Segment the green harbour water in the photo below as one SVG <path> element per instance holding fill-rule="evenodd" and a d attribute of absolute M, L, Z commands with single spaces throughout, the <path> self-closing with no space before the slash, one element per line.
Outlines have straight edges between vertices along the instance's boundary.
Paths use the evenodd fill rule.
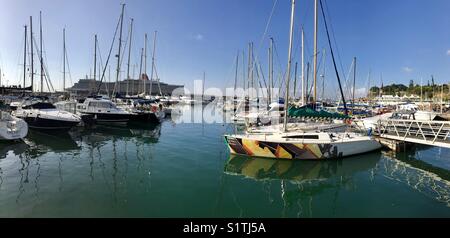
<path fill-rule="evenodd" d="M 386 151 L 380 151 L 341 160 L 323 161 L 282 161 L 230 156 L 222 135 L 233 130 L 227 124 L 175 123 L 169 118 L 160 125 L 136 125 L 128 127 L 99 126 L 89 129 L 78 128 L 66 134 L 52 135 L 31 131 L 24 143 L 0 143 L 0 217 L 253 217 L 450 217 L 450 150 L 434 147 L 415 146 L 406 152 L 396 154 Z"/>

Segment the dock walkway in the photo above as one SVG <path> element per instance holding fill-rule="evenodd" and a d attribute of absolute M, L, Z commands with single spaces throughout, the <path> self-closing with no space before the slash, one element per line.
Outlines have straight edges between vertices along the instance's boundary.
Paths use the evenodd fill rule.
<path fill-rule="evenodd" d="M 412 120 L 390 119 L 382 119 L 378 121 L 375 131 L 373 135 L 386 139 L 426 145 L 450 148 L 450 121 L 428 121 Z"/>

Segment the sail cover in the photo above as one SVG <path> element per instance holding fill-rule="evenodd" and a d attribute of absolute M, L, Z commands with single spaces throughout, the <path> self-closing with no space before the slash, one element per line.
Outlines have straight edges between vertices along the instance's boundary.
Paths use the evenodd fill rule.
<path fill-rule="evenodd" d="M 351 117 L 338 113 L 331 113 L 323 110 L 319 111 L 314 110 L 308 107 L 304 106 L 305 107 L 290 107 L 288 111 L 288 115 L 291 117 L 305 117 L 314 118 L 333 119 L 348 119 Z"/>

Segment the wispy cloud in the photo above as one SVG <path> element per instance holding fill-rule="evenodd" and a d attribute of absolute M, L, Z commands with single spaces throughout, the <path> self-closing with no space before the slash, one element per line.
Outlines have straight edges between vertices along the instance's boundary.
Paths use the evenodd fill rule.
<path fill-rule="evenodd" d="M 204 39 L 204 35 L 203 35 L 199 33 L 192 35 L 191 38 L 192 39 L 199 41 L 202 41 Z"/>
<path fill-rule="evenodd" d="M 402 70 L 407 73 L 410 73 L 414 70 L 412 68 L 408 67 L 403 67 Z"/>
<path fill-rule="evenodd" d="M 450 55 L 450 49 L 449 50 L 448 49 L 446 53 L 449 57 Z"/>

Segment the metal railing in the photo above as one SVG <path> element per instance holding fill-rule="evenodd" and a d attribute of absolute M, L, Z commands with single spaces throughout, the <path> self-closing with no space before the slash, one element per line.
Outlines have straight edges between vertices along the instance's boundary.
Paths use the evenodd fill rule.
<path fill-rule="evenodd" d="M 443 147 L 450 148 L 450 121 L 427 121 L 413 120 L 391 119 L 382 119 L 378 121 L 375 132 L 380 137 L 390 139 L 409 142 Z"/>

